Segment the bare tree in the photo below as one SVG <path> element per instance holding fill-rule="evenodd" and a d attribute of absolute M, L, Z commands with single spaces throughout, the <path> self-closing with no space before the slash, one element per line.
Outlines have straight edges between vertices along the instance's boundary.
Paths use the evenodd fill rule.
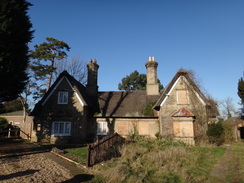
<path fill-rule="evenodd" d="M 236 114 L 237 112 L 235 108 L 233 103 L 233 99 L 229 97 L 227 97 L 227 98 L 219 102 L 219 103 L 222 108 L 222 113 L 223 117 L 228 119 L 229 118 Z"/>
<path fill-rule="evenodd" d="M 56 80 L 60 73 L 61 73 L 65 70 L 77 80 L 83 84 L 85 84 L 87 81 L 87 69 L 86 64 L 79 58 L 81 57 L 74 57 L 74 56 L 69 59 L 63 59 L 57 62 L 55 62 L 54 66 L 56 69 L 56 70 L 53 77 L 53 82 Z"/>

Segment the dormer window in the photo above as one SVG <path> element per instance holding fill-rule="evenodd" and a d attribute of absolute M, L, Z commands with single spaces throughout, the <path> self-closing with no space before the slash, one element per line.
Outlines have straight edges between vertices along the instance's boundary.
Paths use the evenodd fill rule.
<path fill-rule="evenodd" d="M 184 90 L 180 90 L 182 91 L 177 91 L 177 104 L 189 104 L 189 98 L 188 91 Z"/>
<path fill-rule="evenodd" d="M 67 92 L 61 91 L 63 92 L 58 92 L 58 104 L 68 104 L 68 92 Z"/>

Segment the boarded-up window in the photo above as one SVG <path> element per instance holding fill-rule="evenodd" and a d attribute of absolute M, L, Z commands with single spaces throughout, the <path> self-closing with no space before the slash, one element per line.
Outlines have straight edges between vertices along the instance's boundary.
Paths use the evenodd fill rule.
<path fill-rule="evenodd" d="M 189 104 L 189 99 L 188 92 L 186 91 L 177 91 L 177 103 L 180 104 Z"/>
<path fill-rule="evenodd" d="M 174 135 L 177 137 L 193 137 L 194 135 L 194 131 L 193 122 L 175 122 L 173 123 L 174 129 Z"/>
<path fill-rule="evenodd" d="M 139 135 L 149 135 L 149 127 L 148 123 L 138 123 L 138 131 Z"/>
<path fill-rule="evenodd" d="M 118 122 L 117 125 L 117 132 L 122 135 L 129 135 L 129 126 L 128 122 L 123 122 L 125 121 L 121 122 Z"/>

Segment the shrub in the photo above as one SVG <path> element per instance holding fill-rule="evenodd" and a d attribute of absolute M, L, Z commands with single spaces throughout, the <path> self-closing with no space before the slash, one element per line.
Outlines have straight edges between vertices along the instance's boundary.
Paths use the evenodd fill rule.
<path fill-rule="evenodd" d="M 224 140 L 222 136 L 223 132 L 224 134 L 224 129 L 222 123 L 223 122 L 219 122 L 217 123 L 209 124 L 208 126 L 207 135 L 209 139 L 209 142 L 215 144 L 219 145 L 223 144 Z"/>
<path fill-rule="evenodd" d="M 210 143 L 213 143 L 219 145 L 223 144 L 225 142 L 233 142 L 235 138 L 234 137 L 234 129 L 233 125 L 230 124 L 225 122 L 221 122 L 214 124 L 210 124 L 208 127 L 207 133 L 209 140 Z"/>
<path fill-rule="evenodd" d="M 4 118 L 0 117 L 0 132 L 2 132 L 4 130 L 8 129 L 10 126 L 11 125 L 7 123 L 9 122 Z"/>
<path fill-rule="evenodd" d="M 234 126 L 231 124 L 224 122 L 222 124 L 223 129 L 222 138 L 224 138 L 224 141 L 227 142 L 233 142 L 235 140 L 234 133 Z"/>

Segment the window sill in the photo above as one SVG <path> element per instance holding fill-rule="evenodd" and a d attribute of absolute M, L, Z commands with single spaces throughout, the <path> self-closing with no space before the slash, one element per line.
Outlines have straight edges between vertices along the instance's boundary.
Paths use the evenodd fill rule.
<path fill-rule="evenodd" d="M 108 134 L 106 133 L 97 133 L 97 135 L 102 135 L 100 136 L 104 135 L 103 136 Z"/>
<path fill-rule="evenodd" d="M 66 136 L 72 136 L 69 134 L 70 135 L 64 134 L 53 134 L 51 135 L 55 137 Z"/>

